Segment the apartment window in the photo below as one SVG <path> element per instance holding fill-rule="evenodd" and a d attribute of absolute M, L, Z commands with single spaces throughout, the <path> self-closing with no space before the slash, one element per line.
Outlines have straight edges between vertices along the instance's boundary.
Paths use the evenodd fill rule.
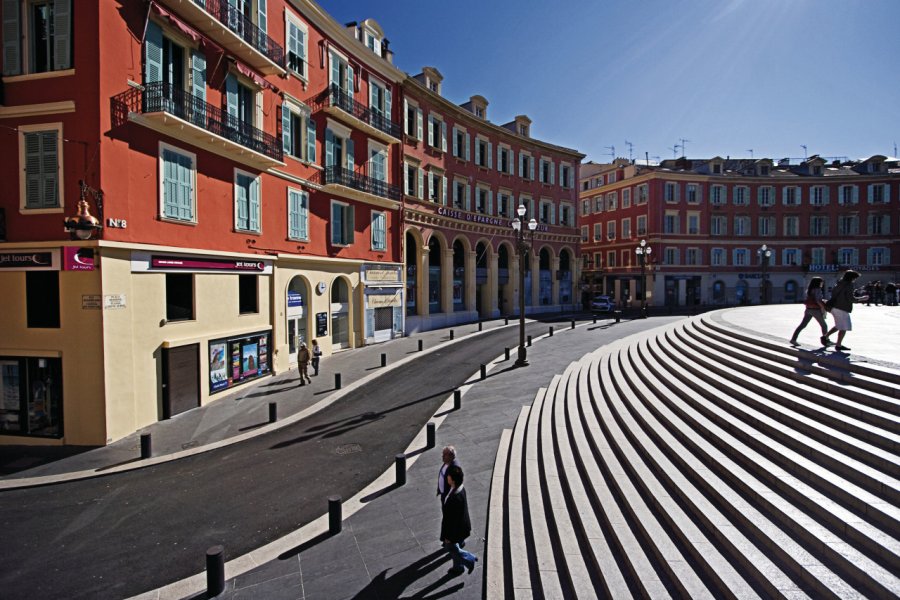
<path fill-rule="evenodd" d="M 687 233 L 690 235 L 699 235 L 700 231 L 699 223 L 700 219 L 699 213 L 692 212 L 687 215 Z"/>
<path fill-rule="evenodd" d="M 666 182 L 664 186 L 664 198 L 667 203 L 673 203 L 678 202 L 679 198 L 678 197 L 678 184 L 673 182 Z"/>
<path fill-rule="evenodd" d="M 235 187 L 235 230 L 260 233 L 260 177 L 236 171 L 234 187 Z"/>
<path fill-rule="evenodd" d="M 720 163 L 713 163 L 712 166 L 712 173 L 715 174 L 721 174 L 722 172 L 722 164 Z"/>
<path fill-rule="evenodd" d="M 760 216 L 758 219 L 758 236 L 775 236 L 775 216 Z"/>
<path fill-rule="evenodd" d="M 686 254 L 685 263 L 686 265 L 695 266 L 699 265 L 701 261 L 699 248 L 686 248 Z"/>
<path fill-rule="evenodd" d="M 542 201 L 540 204 L 540 209 L 539 222 L 545 224 L 554 224 L 553 213 L 553 204 L 547 201 Z"/>
<path fill-rule="evenodd" d="M 799 266 L 800 262 L 800 253 L 799 249 L 795 248 L 785 248 L 782 252 L 782 264 L 785 266 Z"/>
<path fill-rule="evenodd" d="M 632 237 L 631 226 L 631 218 L 624 218 L 621 222 L 621 231 L 623 239 L 629 239 Z"/>
<path fill-rule="evenodd" d="M 604 199 L 602 195 L 594 198 L 595 208 L 595 212 L 600 213 L 604 211 L 605 205 Z"/>
<path fill-rule="evenodd" d="M 413 197 L 424 198 L 424 171 L 416 165 L 405 162 L 404 175 L 404 186 L 405 194 Z"/>
<path fill-rule="evenodd" d="M 349 171 L 353 171 L 355 167 L 355 143 L 351 136 L 350 130 L 346 130 L 336 124 L 332 123 L 326 128 L 325 135 L 325 158 L 326 176 L 333 172 L 339 174 L 345 169 Z"/>
<path fill-rule="evenodd" d="M 760 186 L 758 189 L 758 202 L 759 206 L 766 207 L 770 207 L 774 205 L 774 188 L 770 186 Z"/>
<path fill-rule="evenodd" d="M 838 265 L 855 265 L 859 264 L 859 254 L 857 248 L 844 247 L 838 250 Z"/>
<path fill-rule="evenodd" d="M 294 158 L 312 163 L 316 163 L 316 122 L 310 118 L 309 110 L 300 108 L 285 102 L 282 106 L 282 138 L 284 154 Z"/>
<path fill-rule="evenodd" d="M 502 146 L 498 146 L 498 161 L 497 168 L 500 173 L 511 174 L 512 170 L 511 166 L 512 162 L 511 155 L 511 150 Z"/>
<path fill-rule="evenodd" d="M 470 156 L 470 134 L 464 131 L 454 127 L 452 131 L 452 153 L 454 157 L 468 161 Z"/>
<path fill-rule="evenodd" d="M 602 224 L 600 223 L 595 223 L 594 226 L 594 235 L 593 237 L 594 241 L 601 241 L 602 239 Z"/>
<path fill-rule="evenodd" d="M 616 225 L 617 225 L 615 220 L 607 221 L 607 240 L 612 240 L 616 239 Z"/>
<path fill-rule="evenodd" d="M 649 188 L 647 184 L 643 184 L 636 187 L 637 193 L 636 204 L 639 205 L 646 204 L 648 200 L 649 194 Z"/>
<path fill-rule="evenodd" d="M 294 19 L 289 11 L 285 11 L 286 23 L 286 49 L 287 66 L 290 71 L 302 78 L 306 78 L 307 74 L 306 47 L 308 36 L 308 31 L 306 25 Z"/>
<path fill-rule="evenodd" d="M 813 186 L 811 189 L 811 197 L 810 201 L 812 206 L 823 206 L 828 204 L 828 188 L 824 186 Z"/>
<path fill-rule="evenodd" d="M 828 216 L 814 215 L 810 217 L 810 236 L 828 236 L 830 232 L 829 220 Z"/>
<path fill-rule="evenodd" d="M 700 189 L 698 184 L 686 184 L 686 199 L 687 203 L 693 204 L 697 204 L 701 201 L 700 194 Z"/>
<path fill-rule="evenodd" d="M 722 236 L 727 235 L 727 226 L 728 218 L 723 215 L 716 215 L 711 218 L 710 225 L 710 234 L 716 236 Z"/>
<path fill-rule="evenodd" d="M 720 206 L 725 204 L 727 200 L 726 195 L 726 190 L 725 186 L 718 185 L 711 186 L 710 196 L 711 196 L 710 200 L 711 204 L 716 206 Z"/>
<path fill-rule="evenodd" d="M 674 247 L 665 247 L 663 254 L 663 265 L 676 265 L 680 264 L 680 253 L 678 248 Z"/>
<path fill-rule="evenodd" d="M 613 211 L 617 209 L 617 205 L 618 193 L 614 191 L 606 194 L 607 211 Z"/>
<path fill-rule="evenodd" d="M 560 225 L 567 226 L 573 226 L 574 222 L 572 218 L 572 210 L 570 206 L 566 204 L 561 204 L 559 208 L 560 212 L 560 217 L 559 221 Z"/>
<path fill-rule="evenodd" d="M 859 217 L 856 215 L 840 215 L 838 218 L 838 235 L 858 235 L 859 231 Z"/>
<path fill-rule="evenodd" d="M 294 240 L 308 240 L 309 202 L 309 196 L 307 192 L 298 189 L 288 188 L 288 238 Z"/>
<path fill-rule="evenodd" d="M 825 256 L 826 258 L 825 248 L 821 247 L 811 248 L 810 256 L 812 265 L 821 265 L 825 264 Z"/>
<path fill-rule="evenodd" d="M 26 271 L 26 320 L 28 328 L 60 328 L 60 321 L 59 271 Z"/>
<path fill-rule="evenodd" d="M 591 205 L 590 200 L 583 200 L 582 203 L 582 215 L 585 216 L 590 214 L 590 209 Z"/>
<path fill-rule="evenodd" d="M 255 314 L 259 312 L 258 305 L 258 276 L 246 274 L 238 275 L 239 293 L 239 314 Z"/>
<path fill-rule="evenodd" d="M 421 140 L 423 136 L 423 113 L 420 108 L 404 99 L 404 134 L 408 137 L 417 140 Z"/>
<path fill-rule="evenodd" d="M 475 165 L 485 168 L 492 168 L 492 143 L 480 137 L 476 137 L 475 144 Z"/>
<path fill-rule="evenodd" d="M 710 256 L 710 262 L 712 266 L 726 266 L 726 253 L 724 248 L 712 248 Z"/>
<path fill-rule="evenodd" d="M 369 159 L 366 171 L 369 177 L 380 182 L 387 183 L 387 149 L 370 140 L 369 143 Z"/>
<path fill-rule="evenodd" d="M 801 188 L 794 186 L 787 186 L 783 188 L 783 204 L 786 206 L 798 206 L 801 202 Z"/>
<path fill-rule="evenodd" d="M 631 208 L 631 188 L 626 188 L 622 190 L 622 209 Z"/>
<path fill-rule="evenodd" d="M 581 239 L 582 243 L 585 243 L 589 241 L 589 227 L 586 225 L 582 226 L 581 227 Z"/>
<path fill-rule="evenodd" d="M 62 124 L 36 126 L 18 125 L 20 157 L 20 207 L 27 210 L 62 209 L 62 152 Z"/>
<path fill-rule="evenodd" d="M 572 187 L 573 179 L 571 174 L 572 170 L 569 165 L 561 164 L 560 167 L 560 175 L 559 182 L 562 187 L 567 189 Z"/>
<path fill-rule="evenodd" d="M 874 247 L 867 250 L 867 264 L 874 266 L 883 266 L 891 264 L 890 253 L 890 249 L 885 247 Z"/>
<path fill-rule="evenodd" d="M 647 215 L 640 215 L 637 218 L 636 226 L 637 224 L 637 236 L 643 236 L 647 234 Z"/>
<path fill-rule="evenodd" d="M 733 266 L 747 266 L 749 263 L 748 256 L 749 258 L 749 253 L 747 249 L 742 248 L 738 248 L 733 250 Z"/>
<path fill-rule="evenodd" d="M 446 177 L 437 172 L 432 172 L 428 174 L 429 186 L 429 200 L 436 203 L 446 204 Z"/>
<path fill-rule="evenodd" d="M 372 211 L 371 216 L 371 249 L 377 251 L 382 251 L 386 250 L 386 233 L 387 229 L 386 220 L 386 213 L 379 211 Z"/>
<path fill-rule="evenodd" d="M 889 202 L 889 191 L 890 187 L 889 184 L 872 184 L 868 186 L 868 204 L 883 204 Z"/>
<path fill-rule="evenodd" d="M 749 203 L 749 188 L 745 186 L 736 186 L 733 191 L 733 204 L 737 206 L 747 206 Z"/>
<path fill-rule="evenodd" d="M 734 236 L 750 236 L 750 216 L 734 216 Z"/>
<path fill-rule="evenodd" d="M 370 109 L 377 118 L 377 122 L 383 120 L 390 121 L 392 110 L 392 96 L 390 88 L 370 77 L 369 82 L 369 105 Z"/>
<path fill-rule="evenodd" d="M 182 321 L 194 319 L 194 279 L 192 274 L 168 273 L 165 275 L 166 297 L 166 321 Z"/>
<path fill-rule="evenodd" d="M 602 268 L 602 253 L 598 252 L 596 252 L 593 256 L 594 263 L 593 264 L 594 269 L 598 270 Z"/>
<path fill-rule="evenodd" d="M 470 187 L 464 182 L 458 180 L 454 182 L 454 189 L 453 200 L 455 208 L 468 211 L 470 204 Z"/>
<path fill-rule="evenodd" d="M 225 77 L 227 124 L 228 128 L 243 132 L 247 135 L 253 135 L 252 130 L 257 121 L 257 91 L 244 84 L 234 74 L 229 74 Z"/>
<path fill-rule="evenodd" d="M 858 188 L 854 185 L 843 185 L 839 187 L 838 192 L 839 204 L 843 205 L 858 204 Z"/>
<path fill-rule="evenodd" d="M 354 240 L 354 206 L 341 202 L 332 200 L 331 205 L 331 241 L 333 245 L 346 246 L 353 244 Z"/>
<path fill-rule="evenodd" d="M 330 58 L 329 83 L 332 90 L 336 90 L 340 92 L 344 95 L 352 98 L 354 94 L 355 84 L 355 76 L 354 69 L 345 58 L 334 51 L 328 53 Z M 332 98 L 338 100 L 342 102 L 343 98 Z"/>
<path fill-rule="evenodd" d="M 530 180 L 534 180 L 535 176 L 534 170 L 535 168 L 534 160 L 530 155 L 520 152 L 519 167 L 519 177 Z"/>
<path fill-rule="evenodd" d="M 497 203 L 498 215 L 508 217 L 510 216 L 510 210 L 511 196 L 507 193 L 502 192 L 498 192 Z"/>
<path fill-rule="evenodd" d="M 890 215 L 888 214 L 870 213 L 867 218 L 868 222 L 867 232 L 871 235 L 887 235 L 891 233 L 890 221 Z"/>
<path fill-rule="evenodd" d="M 554 177 L 553 174 L 553 165 L 552 161 L 541 159 L 539 169 L 539 182 L 546 184 L 553 184 Z"/>
<path fill-rule="evenodd" d="M 490 211 L 490 190 L 480 187 L 476 187 L 476 199 L 475 212 L 483 214 L 488 214 Z"/>
<path fill-rule="evenodd" d="M 607 175 L 607 183 L 610 184 L 615 183 L 617 180 L 617 176 L 615 172 L 612 172 Z"/>
<path fill-rule="evenodd" d="M 438 116 L 433 114 L 429 114 L 428 119 L 428 145 L 437 150 L 445 152 L 447 147 L 446 138 L 446 125 L 442 119 Z"/>
<path fill-rule="evenodd" d="M 7 76 L 34 73 L 41 73 L 72 68 L 73 31 L 72 26 L 72 0 L 30 0 L 23 2 L 13 0 L 3 3 L 3 75 Z"/>
<path fill-rule="evenodd" d="M 784 236 L 789 237 L 799 237 L 799 223 L 800 219 L 799 216 L 795 216 L 784 216 Z"/>
<path fill-rule="evenodd" d="M 615 251 L 607 251 L 607 268 L 613 268 L 617 266 L 616 255 Z"/>
<path fill-rule="evenodd" d="M 677 211 L 667 211 L 664 217 L 664 233 L 669 234 L 680 234 L 680 228 L 679 215 Z"/>

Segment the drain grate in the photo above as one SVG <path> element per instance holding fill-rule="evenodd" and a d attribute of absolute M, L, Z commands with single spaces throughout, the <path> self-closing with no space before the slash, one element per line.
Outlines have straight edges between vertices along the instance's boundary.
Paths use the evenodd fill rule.
<path fill-rule="evenodd" d="M 348 444 L 344 444 L 339 446 L 335 449 L 335 453 L 339 455 L 345 455 L 362 452 L 361 445 L 354 443 L 350 443 Z"/>

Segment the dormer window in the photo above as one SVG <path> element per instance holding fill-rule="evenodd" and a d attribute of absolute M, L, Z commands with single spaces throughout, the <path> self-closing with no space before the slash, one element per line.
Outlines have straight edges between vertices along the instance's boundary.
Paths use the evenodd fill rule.
<path fill-rule="evenodd" d="M 722 172 L 722 164 L 720 163 L 713 163 L 712 168 L 712 173 L 715 174 L 721 174 Z"/>
<path fill-rule="evenodd" d="M 769 166 L 767 165 L 761 165 L 760 168 L 760 175 L 769 175 Z"/>
<path fill-rule="evenodd" d="M 372 33 L 366 30 L 364 34 L 365 39 L 365 43 L 367 47 L 377 55 L 381 57 L 382 48 L 382 44 L 380 39 Z"/>
<path fill-rule="evenodd" d="M 821 175 L 822 173 L 822 167 L 819 165 L 814 165 L 812 169 L 812 174 L 815 175 Z"/>
<path fill-rule="evenodd" d="M 521 136 L 528 137 L 528 126 L 520 123 L 519 128 L 519 133 Z"/>
<path fill-rule="evenodd" d="M 869 172 L 871 173 L 875 173 L 880 172 L 880 163 L 874 162 L 870 163 L 869 164 Z"/>
<path fill-rule="evenodd" d="M 484 118 L 484 109 L 480 107 L 476 107 L 475 110 L 475 115 L 479 118 Z"/>

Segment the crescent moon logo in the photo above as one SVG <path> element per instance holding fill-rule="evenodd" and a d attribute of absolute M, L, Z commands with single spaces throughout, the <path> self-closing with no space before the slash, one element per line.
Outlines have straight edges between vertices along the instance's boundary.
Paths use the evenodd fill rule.
<path fill-rule="evenodd" d="M 93 266 L 94 262 L 92 252 L 90 256 L 82 257 L 81 252 L 74 254 L 73 260 L 78 264 L 88 266 Z"/>

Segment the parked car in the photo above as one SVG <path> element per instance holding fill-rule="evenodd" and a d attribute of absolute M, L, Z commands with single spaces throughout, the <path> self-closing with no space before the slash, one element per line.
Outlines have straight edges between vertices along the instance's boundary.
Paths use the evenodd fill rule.
<path fill-rule="evenodd" d="M 596 295 L 591 302 L 591 310 L 599 312 L 612 312 L 615 308 L 615 300 L 609 296 L 603 295 Z"/>

